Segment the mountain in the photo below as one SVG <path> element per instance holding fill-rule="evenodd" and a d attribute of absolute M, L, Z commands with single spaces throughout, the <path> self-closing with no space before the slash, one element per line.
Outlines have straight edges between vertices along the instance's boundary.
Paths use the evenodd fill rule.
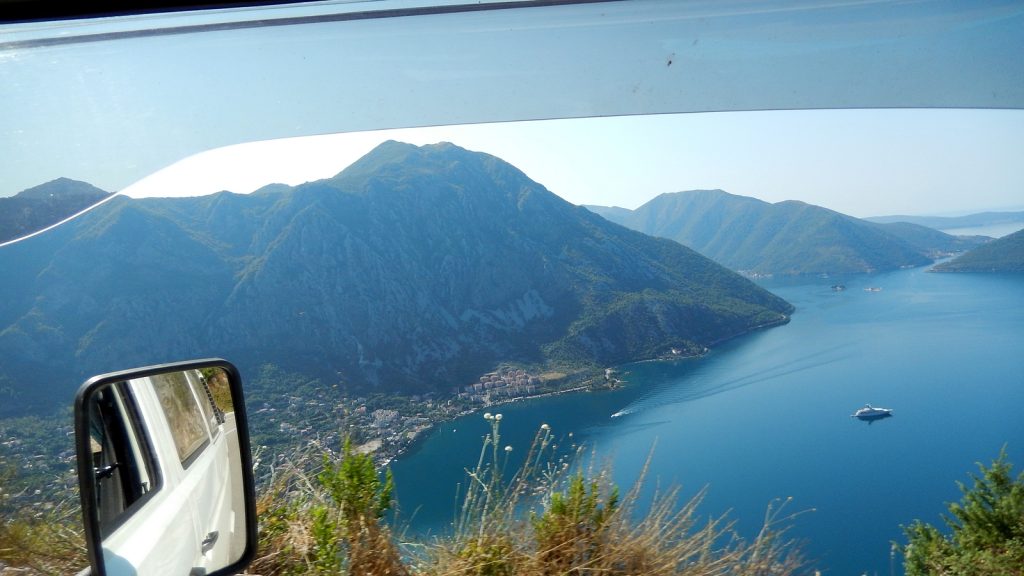
<path fill-rule="evenodd" d="M 27 235 L 56 223 L 108 197 L 110 193 L 84 182 L 63 178 L 54 180 L 22 191 L 12 197 L 0 199 L 0 243 Z"/>
<path fill-rule="evenodd" d="M 236 361 L 245 373 L 255 373 L 263 362 L 356 388 L 396 391 L 447 390 L 474 380 L 503 361 L 538 367 L 593 368 L 658 356 L 673 348 L 695 351 L 758 328 L 785 322 L 792 306 L 746 279 L 676 243 L 626 229 L 563 200 L 500 159 L 447 144 L 420 147 L 388 141 L 333 178 L 294 187 L 272 186 L 247 196 L 224 192 L 200 198 L 114 199 L 55 230 L 0 250 L 0 268 L 24 271 L 0 289 L 0 359 L 10 389 L 20 382 L 39 383 L 31 392 L 68 399 L 76 383 L 93 372 L 192 357 L 221 356 Z M 18 384 L 24 402 L 30 392 Z"/>
<path fill-rule="evenodd" d="M 1004 224 L 1021 223 L 1024 228 L 1024 210 L 1014 212 L 985 212 L 955 217 L 940 217 L 897 215 L 864 218 L 865 220 L 878 223 L 885 223 L 902 222 L 916 224 L 939 230 L 948 230 L 960 228 L 974 228 Z"/>
<path fill-rule="evenodd" d="M 926 265 L 939 256 L 968 249 L 981 243 L 984 239 L 955 237 L 924 227 L 906 223 L 882 224 L 867 222 L 820 207 L 796 201 L 786 201 L 772 204 L 752 198 L 729 194 L 720 190 L 696 190 L 660 195 L 633 211 L 592 206 L 587 207 L 613 221 L 647 234 L 675 240 L 730 268 L 752 274 L 778 274 L 782 275 L 859 273 Z"/>
<path fill-rule="evenodd" d="M 942 272 L 1010 272 L 1019 273 L 1024 272 L 1024 229 L 1014 233 L 992 241 L 976 248 L 950 261 L 935 266 L 932 270 Z"/>
<path fill-rule="evenodd" d="M 986 236 L 972 235 L 952 235 L 926 226 L 902 222 L 879 224 L 865 221 L 861 219 L 853 219 L 864 224 L 871 225 L 883 233 L 894 237 L 905 242 L 932 260 L 964 252 L 989 242 L 991 238 Z"/>

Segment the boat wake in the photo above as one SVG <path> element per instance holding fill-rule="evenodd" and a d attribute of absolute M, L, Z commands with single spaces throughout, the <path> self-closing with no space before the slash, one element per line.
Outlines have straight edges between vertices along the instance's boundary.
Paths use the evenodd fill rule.
<path fill-rule="evenodd" d="M 733 364 L 725 370 L 700 370 L 685 375 L 678 379 L 665 382 L 611 415 L 613 419 L 637 413 L 652 408 L 697 400 L 751 385 L 769 381 L 825 366 L 851 358 L 854 354 L 844 351 L 845 346 L 836 346 L 764 369 L 743 373 L 736 369 L 741 367 Z"/>

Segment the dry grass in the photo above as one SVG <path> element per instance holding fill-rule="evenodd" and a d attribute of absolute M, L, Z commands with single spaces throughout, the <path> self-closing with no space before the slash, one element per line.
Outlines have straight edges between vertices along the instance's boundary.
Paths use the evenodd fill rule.
<path fill-rule="evenodd" d="M 746 576 L 785 576 L 798 573 L 804 564 L 793 542 L 785 539 L 785 531 L 795 514 L 785 514 L 785 501 L 769 506 L 762 529 L 751 542 L 739 538 L 726 518 L 701 519 L 697 512 L 705 491 L 680 506 L 677 488 L 657 497 L 645 511 L 638 510 L 645 473 L 622 499 L 609 480 L 608 470 L 578 470 L 570 475 L 564 460 L 551 459 L 551 432 L 543 427 L 538 434 L 524 467 L 507 481 L 503 481 L 499 447 L 500 432 L 497 420 L 492 420 L 492 433 L 486 440 L 478 467 L 469 473 L 471 481 L 455 536 L 435 542 L 416 570 L 429 576 L 625 576 L 629 575 Z M 490 448 L 490 463 L 484 460 Z"/>
<path fill-rule="evenodd" d="M 430 560 L 420 565 L 420 573 L 439 576 L 552 576 L 556 575 L 595 576 L 601 575 L 780 576 L 799 574 L 804 563 L 792 543 L 784 539 L 784 528 L 780 525 L 767 525 L 752 542 L 747 542 L 733 535 L 731 524 L 723 519 L 702 520 L 695 514 L 703 493 L 679 507 L 673 493 L 657 500 L 639 520 L 633 521 L 628 502 L 612 514 L 600 529 L 589 530 L 577 524 L 566 525 L 564 530 L 542 537 L 528 522 L 515 521 L 492 525 L 484 530 L 435 543 Z"/>
<path fill-rule="evenodd" d="M 32 575 L 61 575 L 74 574 L 89 565 L 84 537 L 81 527 L 81 516 L 78 501 L 68 499 L 45 511 L 37 511 L 39 507 L 29 507 L 18 511 L 0 520 L 0 573 L 6 567 L 17 569 L 19 574 Z"/>

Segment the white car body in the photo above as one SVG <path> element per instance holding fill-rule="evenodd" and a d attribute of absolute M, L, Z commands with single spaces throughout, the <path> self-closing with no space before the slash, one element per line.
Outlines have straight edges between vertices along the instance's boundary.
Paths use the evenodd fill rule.
<path fill-rule="evenodd" d="M 162 404 L 155 378 L 145 377 L 129 380 L 119 392 L 127 391 L 137 415 L 135 431 L 138 441 L 131 444 L 136 459 L 146 458 L 142 443 L 148 446 L 150 464 L 154 467 L 155 488 L 145 496 L 145 506 L 125 509 L 111 532 L 104 537 L 101 549 L 107 575 L 135 574 L 166 575 L 202 574 L 229 564 L 241 555 L 240 545 L 245 542 L 241 479 L 238 456 L 230 452 L 239 450 L 233 411 L 218 416 L 210 408 L 212 401 L 202 396 L 203 386 L 199 370 L 181 371 L 188 384 L 184 400 L 194 402 L 186 416 L 204 415 L 190 422 L 198 434 L 198 443 L 186 460 L 182 460 L 172 429 L 171 416 Z"/>

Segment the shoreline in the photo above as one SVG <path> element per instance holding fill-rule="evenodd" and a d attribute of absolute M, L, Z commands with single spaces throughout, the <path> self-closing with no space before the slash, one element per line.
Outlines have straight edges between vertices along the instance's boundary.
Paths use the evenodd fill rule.
<path fill-rule="evenodd" d="M 450 417 L 430 423 L 416 433 L 405 447 L 399 449 L 393 454 L 387 456 L 378 466 L 385 467 L 395 460 L 415 453 L 419 443 L 425 441 L 426 437 L 439 425 L 498 406 L 524 401 L 546 398 L 571 393 L 586 392 L 605 389 L 595 386 L 592 378 L 583 384 L 560 390 L 555 390 L 533 395 L 504 399 L 461 411 Z M 616 389 L 626 384 L 624 380 L 617 378 L 612 378 L 611 374 L 621 372 L 623 367 L 634 364 L 695 359 L 704 358 L 712 352 L 712 347 L 744 336 L 762 330 L 788 324 L 791 320 L 791 314 L 780 314 L 781 318 L 754 326 L 746 331 L 714 341 L 705 346 L 700 352 L 685 354 L 659 356 L 627 362 L 610 368 L 605 368 L 605 378 L 608 383 L 608 389 Z"/>
<path fill-rule="evenodd" d="M 417 431 L 415 435 L 411 437 L 408 445 L 389 456 L 383 462 L 378 464 L 379 467 L 385 467 L 398 458 L 414 453 L 418 443 L 425 441 L 426 436 L 439 425 L 498 406 L 510 404 L 522 401 L 526 401 L 556 396 L 563 394 L 590 391 L 594 388 L 587 384 L 565 389 L 546 392 L 534 395 L 505 399 L 496 402 L 492 402 L 472 409 L 461 411 L 451 417 L 434 422 Z"/>

